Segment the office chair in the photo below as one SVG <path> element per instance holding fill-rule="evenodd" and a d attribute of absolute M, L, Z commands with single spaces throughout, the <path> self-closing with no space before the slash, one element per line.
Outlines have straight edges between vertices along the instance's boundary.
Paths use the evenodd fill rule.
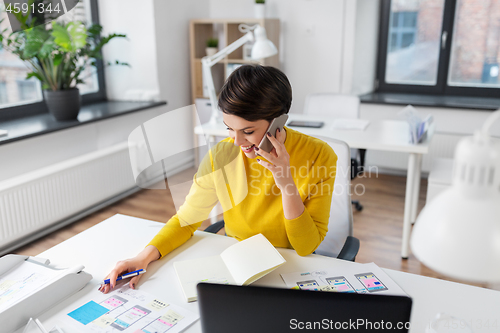
<path fill-rule="evenodd" d="M 360 243 L 358 239 L 352 236 L 353 230 L 353 221 L 350 191 L 349 192 L 351 178 L 350 174 L 351 170 L 350 165 L 350 150 L 348 146 L 345 142 L 323 137 L 317 137 L 330 145 L 337 155 L 337 171 L 332 198 L 330 215 L 328 227 L 328 231 L 323 241 L 314 253 L 345 260 L 354 261 L 359 249 Z M 216 233 L 224 227 L 224 221 L 218 221 L 205 229 L 206 232 Z"/>
<path fill-rule="evenodd" d="M 329 93 L 314 93 L 306 96 L 304 111 L 304 114 L 319 115 L 323 115 L 331 117 L 347 119 L 355 119 L 359 118 L 359 108 L 360 102 L 359 97 L 351 95 L 345 95 Z M 351 180 L 363 173 L 366 149 L 351 149 L 351 156 L 355 156 L 355 158 L 351 158 Z M 353 200 L 352 203 L 357 211 L 361 211 L 363 207 L 358 200 Z"/>
<path fill-rule="evenodd" d="M 337 170 L 332 198 L 329 222 L 328 227 L 328 231 L 323 241 L 314 253 L 346 260 L 354 261 L 359 249 L 360 243 L 358 239 L 352 236 L 353 232 L 353 222 L 350 187 L 351 175 L 351 165 L 350 148 L 345 142 L 329 138 L 317 136 L 318 138 L 328 143 L 337 155 Z"/>

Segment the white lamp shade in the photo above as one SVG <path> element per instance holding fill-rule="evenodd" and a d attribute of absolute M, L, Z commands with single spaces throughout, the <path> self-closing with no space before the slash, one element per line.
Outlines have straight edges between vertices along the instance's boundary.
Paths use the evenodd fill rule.
<path fill-rule="evenodd" d="M 411 245 L 413 253 L 423 264 L 436 271 L 454 278 L 476 282 L 500 282 L 500 202 L 494 202 L 490 200 L 469 200 L 454 188 L 446 190 L 424 207 L 412 231 Z"/>
<path fill-rule="evenodd" d="M 500 282 L 500 143 L 479 132 L 473 137 L 467 137 L 462 139 L 457 146 L 455 155 L 452 186 L 426 205 L 420 214 L 412 231 L 411 246 L 414 254 L 420 261 L 433 270 L 455 278 L 477 282 Z"/>
<path fill-rule="evenodd" d="M 276 47 L 267 37 L 265 29 L 258 25 L 254 32 L 255 38 L 255 42 L 252 51 L 251 55 L 252 59 L 256 60 L 266 58 L 274 55 L 278 53 L 278 51 Z"/>

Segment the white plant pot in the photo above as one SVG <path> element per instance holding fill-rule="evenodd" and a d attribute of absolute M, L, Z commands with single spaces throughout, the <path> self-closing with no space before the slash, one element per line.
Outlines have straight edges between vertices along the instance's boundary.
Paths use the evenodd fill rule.
<path fill-rule="evenodd" d="M 208 56 L 212 56 L 217 53 L 218 49 L 219 48 L 213 47 L 207 47 L 206 50 L 206 55 Z"/>
<path fill-rule="evenodd" d="M 255 18 L 260 19 L 266 18 L 265 17 L 265 4 L 257 3 L 254 6 L 254 12 Z"/>

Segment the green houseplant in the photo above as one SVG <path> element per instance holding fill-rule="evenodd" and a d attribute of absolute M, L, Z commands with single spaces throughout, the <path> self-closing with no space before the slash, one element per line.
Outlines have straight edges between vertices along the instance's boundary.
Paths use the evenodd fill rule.
<path fill-rule="evenodd" d="M 25 62 L 29 69 L 26 79 L 34 77 L 42 83 L 43 94 L 49 110 L 57 120 L 65 120 L 76 119 L 80 108 L 80 94 L 76 85 L 84 82 L 82 76 L 84 70 L 88 65 L 96 67 L 96 59 L 101 58 L 101 48 L 112 39 L 126 36 L 122 34 L 111 34 L 107 36 L 101 36 L 102 27 L 96 23 L 88 28 L 81 22 L 77 21 L 66 23 L 61 23 L 54 21 L 50 24 L 35 26 L 30 27 L 26 25 L 26 17 L 18 14 L 17 18 L 25 29 L 15 32 L 10 32 L 6 29 L 0 32 L 0 46 L 16 55 Z M 115 64 L 127 65 L 129 64 L 117 62 Z"/>
<path fill-rule="evenodd" d="M 219 42 L 217 38 L 208 38 L 206 42 L 206 54 L 207 56 L 211 56 L 218 52 L 218 42 Z"/>
<path fill-rule="evenodd" d="M 216 38 L 209 38 L 207 41 L 207 47 L 212 47 L 217 48 L 218 46 L 218 39 Z"/>

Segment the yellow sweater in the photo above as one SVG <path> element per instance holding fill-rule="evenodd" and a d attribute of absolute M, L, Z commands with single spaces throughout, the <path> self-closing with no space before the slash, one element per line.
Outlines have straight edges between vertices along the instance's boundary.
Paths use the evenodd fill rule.
<path fill-rule="evenodd" d="M 156 246 L 162 257 L 184 243 L 190 238 L 219 200 L 224 210 L 225 231 L 228 235 L 241 241 L 261 232 L 275 247 L 294 248 L 299 255 L 307 255 L 313 252 L 323 240 L 327 232 L 331 201 L 336 172 L 337 156 L 330 146 L 323 141 L 285 127 L 287 133 L 285 147 L 290 156 L 290 163 L 292 175 L 305 207 L 304 212 L 297 218 L 288 221 L 284 216 L 281 194 L 275 183 L 272 173 L 259 164 L 255 159 L 248 158 L 234 142 L 231 138 L 226 138 L 214 147 L 201 163 L 185 202 L 148 245 Z"/>

